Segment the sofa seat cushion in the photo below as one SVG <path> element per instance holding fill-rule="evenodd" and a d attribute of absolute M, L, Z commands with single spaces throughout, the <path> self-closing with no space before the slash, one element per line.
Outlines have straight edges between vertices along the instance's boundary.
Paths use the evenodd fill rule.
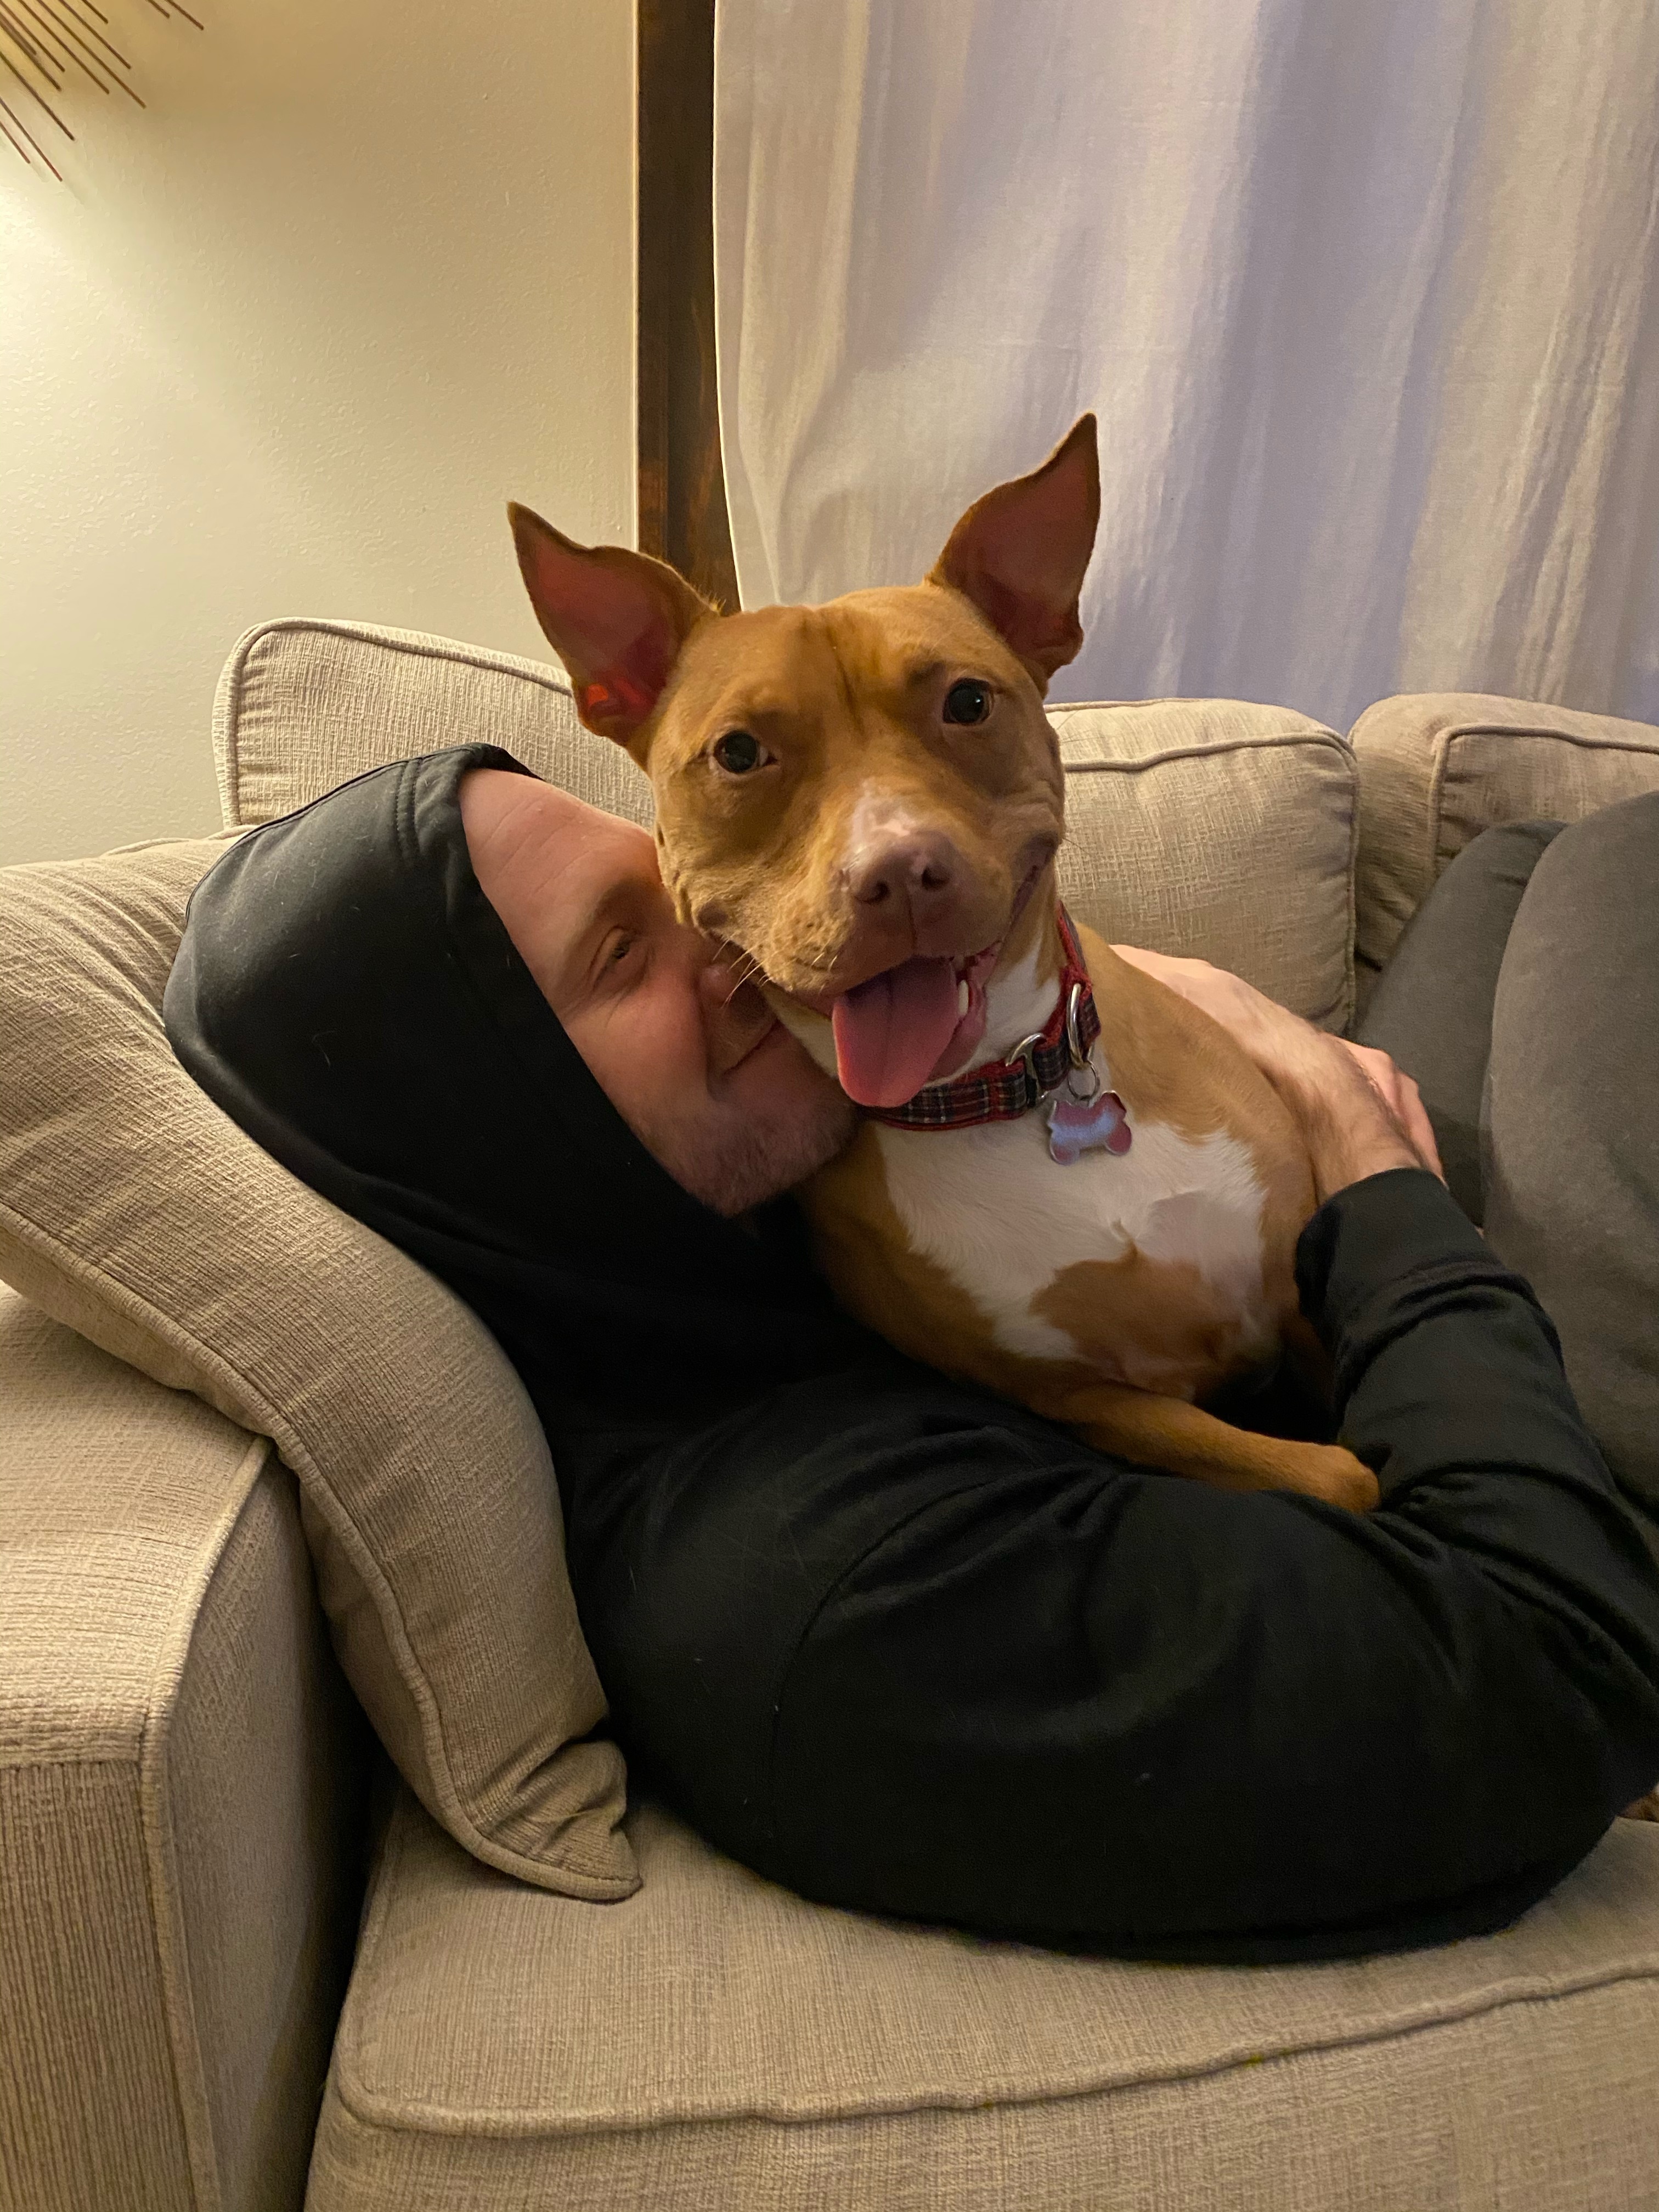
<path fill-rule="evenodd" d="M 1312 1019 L 1340 1029 L 1352 1011 L 1352 873 L 1358 802 L 1357 771 L 1346 739 L 1290 709 L 1236 701 L 1164 700 L 1050 708 L 1067 777 L 1067 839 L 1060 857 L 1061 887 L 1076 918 L 1114 939 L 1218 962 Z M 598 807 L 649 823 L 650 787 L 624 751 L 580 726 L 562 670 L 447 639 L 359 624 L 295 618 L 259 625 L 238 641 L 222 677 L 215 712 L 215 747 L 225 823 L 246 826 L 276 818 L 374 766 L 464 741 L 499 743 L 535 772 Z"/>
<path fill-rule="evenodd" d="M 404 1793 L 394 1808 L 380 1858 L 314 2152 L 308 2212 L 423 2212 L 465 2204 L 557 2204 L 562 2211 L 900 2208 L 1001 2212 L 1110 2203 L 1114 2212 L 1280 2212 L 1510 2203 L 1544 2212 L 1648 2202 L 1659 2153 L 1659 1827 L 1623 1821 L 1552 1896 L 1502 1935 L 1376 1960 L 1270 1969 L 1172 1968 L 1077 1957 L 807 1904 L 717 1854 L 657 1804 L 635 1802 L 626 1820 L 645 1881 L 626 1902 L 596 1906 L 530 1891 L 467 1859 Z"/>

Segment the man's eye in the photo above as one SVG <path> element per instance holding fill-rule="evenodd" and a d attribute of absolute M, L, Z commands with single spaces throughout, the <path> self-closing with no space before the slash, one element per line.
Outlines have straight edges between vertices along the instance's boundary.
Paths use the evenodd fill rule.
<path fill-rule="evenodd" d="M 991 692 L 988 686 L 976 680 L 964 679 L 955 683 L 946 694 L 944 704 L 944 718 L 947 722 L 967 726 L 981 724 L 988 717 L 991 708 Z"/>
<path fill-rule="evenodd" d="M 727 773 L 735 775 L 746 775 L 764 765 L 773 757 L 750 732 L 740 728 L 725 732 L 712 746 L 712 757 L 719 766 Z"/>
<path fill-rule="evenodd" d="M 641 942 L 637 933 L 622 933 L 607 952 L 606 963 L 608 967 L 615 967 L 622 963 Z"/>

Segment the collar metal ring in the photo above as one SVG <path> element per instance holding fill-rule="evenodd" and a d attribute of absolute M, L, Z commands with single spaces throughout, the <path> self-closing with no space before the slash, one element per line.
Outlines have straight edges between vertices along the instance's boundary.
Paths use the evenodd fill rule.
<path fill-rule="evenodd" d="M 1079 1025 L 1079 1012 L 1085 986 L 1079 982 L 1073 985 L 1067 997 L 1065 1022 L 1066 1036 L 1070 1060 L 1074 1068 L 1080 1069 L 1089 1063 L 1089 1054 L 1082 1045 Z"/>

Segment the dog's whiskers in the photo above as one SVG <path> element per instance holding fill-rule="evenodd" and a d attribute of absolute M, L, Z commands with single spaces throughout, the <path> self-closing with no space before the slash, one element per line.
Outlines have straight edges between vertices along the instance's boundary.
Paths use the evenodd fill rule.
<path fill-rule="evenodd" d="M 738 957 L 732 965 L 732 980 L 724 1002 L 727 1006 L 746 984 L 764 982 L 769 980 L 757 960 L 743 948 L 732 946 Z"/>

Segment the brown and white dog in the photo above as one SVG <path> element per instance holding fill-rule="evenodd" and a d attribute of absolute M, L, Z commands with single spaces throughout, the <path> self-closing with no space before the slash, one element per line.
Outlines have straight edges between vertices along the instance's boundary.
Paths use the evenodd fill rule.
<path fill-rule="evenodd" d="M 623 548 L 580 548 L 521 507 L 509 509 L 524 578 L 543 629 L 569 672 L 583 723 L 626 748 L 653 784 L 659 866 L 683 918 L 750 955 L 783 1019 L 867 1112 L 851 1149 L 800 1188 L 822 1263 L 843 1304 L 913 1357 L 991 1386 L 1131 1460 L 1235 1489 L 1290 1488 L 1361 1510 L 1376 1502 L 1374 1476 L 1344 1448 L 1267 1437 L 1227 1425 L 1199 1401 L 1273 1364 L 1287 1341 L 1307 1346 L 1292 1275 L 1294 1243 L 1316 1201 L 1307 1152 L 1279 1096 L 1224 1029 L 1086 931 L 1072 935 L 1057 900 L 1054 860 L 1063 834 L 1063 776 L 1042 695 L 1082 642 L 1078 599 L 1100 507 L 1094 417 L 1085 416 L 1034 473 L 995 489 L 967 510 L 924 583 L 855 592 L 826 604 L 720 615 L 671 568 Z"/>

